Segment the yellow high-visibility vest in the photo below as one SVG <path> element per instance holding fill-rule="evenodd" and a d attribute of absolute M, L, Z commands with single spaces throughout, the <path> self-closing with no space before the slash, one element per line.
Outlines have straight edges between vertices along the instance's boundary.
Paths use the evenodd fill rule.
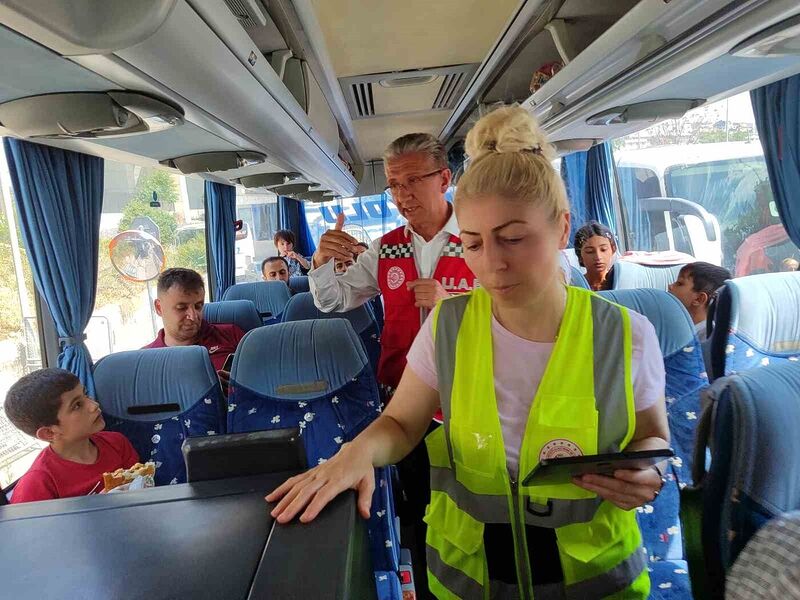
<path fill-rule="evenodd" d="M 596 598 L 645 599 L 651 587 L 635 511 L 625 511 L 574 485 L 522 486 L 509 476 L 494 387 L 491 297 L 482 288 L 438 304 L 433 317 L 438 380 L 444 425 L 426 438 L 431 467 L 431 502 L 426 511 L 428 578 L 431 591 L 440 599 L 505 597 L 506 592 L 523 599 L 535 597 L 524 527 L 528 525 L 554 528 L 564 577 L 563 598 L 584 600 Z M 519 472 L 523 478 L 543 457 L 618 452 L 628 444 L 635 430 L 635 410 L 631 377 L 631 329 L 628 311 L 584 289 L 568 287 L 566 307 L 559 334 L 531 408 L 520 451 Z M 512 525 L 519 589 L 501 591 L 489 579 L 483 536 L 485 522 Z"/>

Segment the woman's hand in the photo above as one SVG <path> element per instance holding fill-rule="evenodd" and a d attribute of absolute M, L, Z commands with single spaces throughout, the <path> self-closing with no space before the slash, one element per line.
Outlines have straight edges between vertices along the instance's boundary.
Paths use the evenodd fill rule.
<path fill-rule="evenodd" d="M 639 470 L 618 470 L 614 472 L 614 477 L 588 474 L 573 479 L 573 483 L 582 488 L 597 494 L 623 510 L 631 510 L 655 499 L 661 490 L 663 483 L 661 475 L 653 468 Z"/>
<path fill-rule="evenodd" d="M 326 462 L 299 475 L 290 478 L 265 498 L 269 503 L 280 500 L 270 514 L 280 523 L 287 523 L 303 510 L 300 521 L 306 523 L 312 521 L 330 501 L 347 489 L 355 489 L 358 494 L 358 510 L 365 519 L 369 517 L 375 483 L 373 463 L 363 453 L 355 452 L 350 444 L 344 444 L 338 453 Z"/>

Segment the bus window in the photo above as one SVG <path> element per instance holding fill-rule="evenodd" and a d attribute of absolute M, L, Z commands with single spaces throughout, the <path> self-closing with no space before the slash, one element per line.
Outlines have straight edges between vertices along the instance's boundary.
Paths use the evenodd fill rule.
<path fill-rule="evenodd" d="M 41 367 L 42 363 L 34 299 L 34 288 L 30 266 L 19 228 L 4 150 L 0 146 L 0 406 L 10 386 L 20 377 Z M 45 444 L 17 430 L 6 418 L 4 411 L 0 407 L 0 487 L 4 487 L 20 477 L 28 468 Z"/>
<path fill-rule="evenodd" d="M 268 192 L 249 190 L 237 185 L 236 194 L 237 218 L 243 221 L 243 228 L 236 234 L 235 245 L 235 271 L 237 283 L 261 280 L 260 264 L 263 260 L 278 253 L 273 241 L 275 232 L 280 229 L 278 211 L 278 198 L 276 194 Z"/>
<path fill-rule="evenodd" d="M 737 276 L 785 270 L 800 258 L 800 251 L 790 240 L 779 219 L 770 187 L 765 160 L 755 125 L 749 94 L 744 93 L 691 111 L 681 119 L 666 121 L 644 130 L 613 141 L 614 160 L 632 250 L 676 250 L 692 254 L 696 259 L 723 265 Z M 666 211 L 663 202 L 646 202 L 650 197 L 682 198 Z M 707 213 L 714 228 L 705 226 L 703 213 Z"/>
<path fill-rule="evenodd" d="M 346 219 L 344 229 L 358 240 L 368 244 L 388 232 L 405 223 L 396 206 L 386 193 L 368 196 L 346 198 L 319 204 L 305 203 L 306 216 L 312 236 L 316 243 L 325 231 L 334 227 L 337 216 L 340 212 L 344 212 Z"/>
<path fill-rule="evenodd" d="M 109 353 L 139 348 L 152 341 L 161 327 L 161 321 L 152 308 L 152 302 L 156 295 L 156 277 L 159 268 L 184 267 L 198 271 L 206 282 L 206 295 L 208 299 L 206 244 L 204 216 L 204 183 L 201 178 L 176 175 L 163 170 L 105 160 L 104 196 L 101 220 L 97 287 L 95 307 L 92 320 L 87 328 L 87 345 L 94 361 Z M 118 261 L 112 261 L 113 240 L 122 232 L 131 230 L 146 233 L 148 242 L 134 248 L 135 254 L 130 257 L 131 269 L 124 274 L 120 272 Z M 150 281 L 141 281 L 152 276 Z"/>

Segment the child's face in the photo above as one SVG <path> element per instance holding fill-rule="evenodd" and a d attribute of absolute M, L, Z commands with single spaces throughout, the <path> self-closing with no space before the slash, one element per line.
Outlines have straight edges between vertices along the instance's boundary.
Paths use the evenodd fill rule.
<path fill-rule="evenodd" d="M 50 427 L 54 434 L 54 440 L 65 442 L 73 442 L 87 439 L 93 434 L 103 430 L 105 426 L 99 404 L 87 395 L 82 383 L 71 390 L 61 395 L 61 403 L 58 413 L 58 424 Z"/>
<path fill-rule="evenodd" d="M 263 276 L 264 280 L 269 281 L 283 281 L 288 283 L 289 277 L 288 271 L 283 260 L 276 260 L 267 263 L 264 267 Z"/>
<path fill-rule="evenodd" d="M 350 266 L 354 265 L 355 263 L 353 259 L 344 260 L 344 261 L 337 259 L 336 258 L 334 266 L 335 272 L 337 274 L 342 274 L 346 272 Z"/>
<path fill-rule="evenodd" d="M 676 296 L 686 308 L 690 311 L 697 309 L 701 304 L 701 294 L 694 291 L 694 284 L 692 276 L 684 273 L 679 273 L 677 280 L 668 286 L 669 292 Z"/>
<path fill-rule="evenodd" d="M 277 245 L 279 252 L 283 255 L 287 254 L 293 250 L 293 244 L 288 241 L 283 239 L 279 239 Z"/>
<path fill-rule="evenodd" d="M 596 236 L 591 237 L 585 241 L 581 249 L 581 258 L 583 265 L 587 271 L 599 275 L 603 275 L 609 271 L 614 261 L 614 249 L 610 240 L 603 236 Z"/>

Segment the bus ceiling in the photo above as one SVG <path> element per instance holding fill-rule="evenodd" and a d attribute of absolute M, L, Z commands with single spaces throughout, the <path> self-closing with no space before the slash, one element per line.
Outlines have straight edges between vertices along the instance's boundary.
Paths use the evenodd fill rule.
<path fill-rule="evenodd" d="M 12 103 L 26 97 L 70 93 L 109 93 L 130 90 L 180 110 L 183 121 L 170 130 L 108 139 L 58 141 L 59 145 L 106 156 L 121 152 L 164 166 L 200 173 L 214 180 L 245 184 L 264 174 L 274 185 L 309 184 L 298 192 L 312 199 L 354 194 L 392 139 L 412 131 L 426 131 L 450 144 L 462 138 L 477 115 L 499 102 L 517 102 L 537 116 L 562 153 L 635 131 L 676 112 L 675 99 L 712 101 L 800 72 L 796 40 L 800 7 L 795 0 L 668 0 L 454 0 L 365 3 L 361 0 L 144 0 L 134 3 L 109 3 L 104 0 L 8 0 L 0 4 L 4 58 L 0 71 L 0 103 Z M 640 107 L 659 107 L 654 116 Z"/>

